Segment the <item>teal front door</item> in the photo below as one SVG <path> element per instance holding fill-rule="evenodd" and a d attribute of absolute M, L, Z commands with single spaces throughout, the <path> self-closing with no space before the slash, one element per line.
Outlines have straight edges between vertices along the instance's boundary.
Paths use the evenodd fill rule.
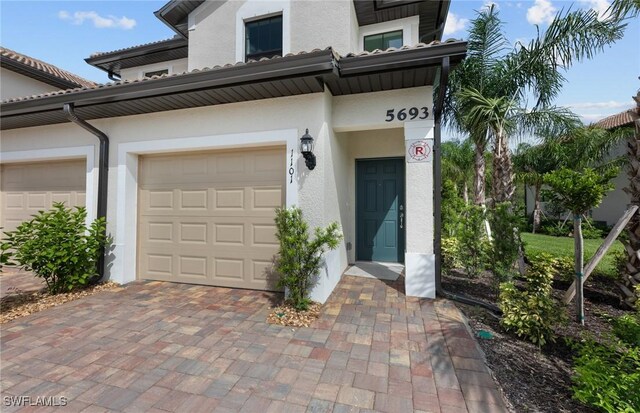
<path fill-rule="evenodd" d="M 403 263 L 404 257 L 404 158 L 387 158 L 389 159 L 356 160 L 356 259 L 366 261 L 398 262 Z"/>

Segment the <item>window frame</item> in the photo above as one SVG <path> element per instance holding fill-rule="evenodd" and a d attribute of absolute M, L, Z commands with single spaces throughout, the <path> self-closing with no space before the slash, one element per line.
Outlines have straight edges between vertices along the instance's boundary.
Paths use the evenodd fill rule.
<path fill-rule="evenodd" d="M 244 20 L 243 29 L 243 61 L 246 62 L 250 60 L 258 60 L 264 57 L 270 58 L 274 56 L 284 56 L 284 17 L 282 13 L 272 13 L 272 14 L 260 16 L 250 19 Z M 281 41 L 280 48 L 257 53 L 249 54 L 247 49 L 248 35 L 247 25 L 248 25 L 273 19 L 279 17 L 281 26 Z"/>
<path fill-rule="evenodd" d="M 405 18 L 393 20 L 359 27 L 358 39 L 358 43 L 357 47 L 359 52 L 364 52 L 364 38 L 371 35 L 380 34 L 389 32 L 402 30 L 403 34 L 403 45 L 413 46 L 419 43 L 419 16 L 413 16 Z"/>
<path fill-rule="evenodd" d="M 371 52 L 374 50 L 366 50 L 366 44 L 367 38 L 375 36 L 382 36 L 382 40 L 384 44 L 384 36 L 390 34 L 395 34 L 399 32 L 400 34 L 401 42 L 402 44 L 398 47 L 402 47 L 404 44 L 404 32 L 401 28 L 397 30 L 392 30 L 378 33 L 374 33 L 368 34 L 363 36 L 363 51 L 367 51 Z M 390 46 L 384 47 L 384 46 L 379 50 L 385 50 L 392 46 Z"/>

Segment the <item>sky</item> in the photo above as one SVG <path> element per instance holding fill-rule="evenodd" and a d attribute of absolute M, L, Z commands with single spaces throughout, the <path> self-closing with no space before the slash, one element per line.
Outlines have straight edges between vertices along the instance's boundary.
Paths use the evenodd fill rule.
<path fill-rule="evenodd" d="M 137 1 L 114 0 L 106 1 L 60 1 L 0 0 L 0 42 L 2 46 L 58 66 L 88 79 L 108 83 L 107 74 L 83 62 L 91 53 L 109 51 L 164 39 L 171 38 L 174 33 L 154 16 L 153 12 L 159 9 L 166 1 L 145 0 Z M 577 63 L 564 73 L 567 82 L 555 104 L 568 107 L 589 123 L 634 106 L 632 98 L 640 87 L 640 18 L 629 23 L 624 38 L 590 60 Z M 602 13 L 608 6 L 608 0 L 578 0 L 574 2 L 554 0 L 510 1 L 498 0 L 493 2 L 506 26 L 506 35 L 511 43 L 526 42 L 535 37 L 538 29 L 544 31 L 557 12 L 569 8 L 592 8 Z M 452 0 L 444 38 L 466 39 L 470 22 L 478 10 L 487 5 L 486 1 L 468 0 Z"/>

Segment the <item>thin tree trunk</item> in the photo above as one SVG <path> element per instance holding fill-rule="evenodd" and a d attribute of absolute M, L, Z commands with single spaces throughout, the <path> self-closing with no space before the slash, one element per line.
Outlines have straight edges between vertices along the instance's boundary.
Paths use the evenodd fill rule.
<path fill-rule="evenodd" d="M 576 302 L 577 322 L 584 326 L 584 307 L 583 284 L 584 261 L 583 260 L 583 239 L 581 225 L 581 221 L 582 219 L 580 214 L 574 214 L 574 218 L 573 222 L 574 226 L 575 261 L 576 287 Z"/>
<path fill-rule="evenodd" d="M 484 155 L 485 149 L 484 145 L 480 145 L 477 141 L 475 145 L 474 170 L 474 203 L 477 205 L 485 205 L 486 200 L 485 197 L 485 172 L 486 168 Z"/>
<path fill-rule="evenodd" d="M 465 205 L 468 205 L 469 203 L 469 193 L 468 195 L 469 190 L 468 186 L 468 182 L 465 180 L 463 188 L 463 198 Z"/>
<path fill-rule="evenodd" d="M 541 185 L 537 182 L 534 187 L 535 194 L 534 195 L 533 223 L 532 226 L 532 233 L 536 233 L 540 226 L 541 218 Z"/>

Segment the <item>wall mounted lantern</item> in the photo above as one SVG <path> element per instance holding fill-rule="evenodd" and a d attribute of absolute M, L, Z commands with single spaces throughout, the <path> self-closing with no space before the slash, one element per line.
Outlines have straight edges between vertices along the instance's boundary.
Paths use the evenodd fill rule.
<path fill-rule="evenodd" d="M 316 165 L 316 157 L 313 153 L 313 142 L 314 138 L 309 135 L 309 131 L 307 128 L 305 134 L 301 138 L 301 152 L 305 160 L 305 164 L 309 170 L 313 170 Z"/>

